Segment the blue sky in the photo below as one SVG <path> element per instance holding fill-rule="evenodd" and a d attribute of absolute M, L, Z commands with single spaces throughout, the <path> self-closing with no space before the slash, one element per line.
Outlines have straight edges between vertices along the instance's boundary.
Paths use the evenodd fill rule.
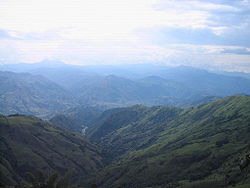
<path fill-rule="evenodd" d="M 102 1 L 96 0 L 0 0 L 0 63 L 4 64 L 20 62 L 36 62 L 46 59 L 54 59 L 73 64 L 112 64 L 135 63 L 154 63 L 174 66 L 179 65 L 189 65 L 203 68 L 250 72 L 250 0 L 209 0 L 205 1 L 191 0 L 108 0 Z"/>

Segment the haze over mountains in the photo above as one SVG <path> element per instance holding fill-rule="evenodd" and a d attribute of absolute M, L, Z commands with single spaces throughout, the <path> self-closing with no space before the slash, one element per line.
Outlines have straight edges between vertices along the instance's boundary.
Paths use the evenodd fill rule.
<path fill-rule="evenodd" d="M 0 188 L 145 188 L 250 188 L 250 0 L 104 0 L 0 0 Z"/>
<path fill-rule="evenodd" d="M 73 171 L 72 181 L 73 185 L 89 186 L 94 183 L 101 187 L 150 187 L 154 188 L 167 186 L 176 187 L 220 187 L 243 184 L 247 187 L 250 180 L 245 171 L 241 172 L 238 166 L 238 158 L 244 157 L 249 148 L 250 97 L 237 95 L 194 108 L 182 109 L 174 107 L 148 107 L 140 105 L 124 108 L 114 109 L 106 111 L 93 121 L 93 126 L 86 136 L 93 143 L 98 145 L 91 144 L 77 134 L 58 128 L 60 124 L 54 121 L 55 126 L 32 116 L 15 115 L 9 116 L 1 116 L 0 120 L 1 130 L 1 184 L 6 185 L 15 185 L 28 180 L 25 173 L 29 172 L 36 175 L 38 170 L 50 174 L 54 171 L 63 176 L 68 170 Z"/>
<path fill-rule="evenodd" d="M 83 106 L 97 106 L 101 108 L 108 108 L 142 104 L 151 106 L 154 105 L 167 105 L 183 107 L 193 106 L 197 104 L 202 100 L 223 97 L 236 94 L 250 94 L 250 80 L 244 77 L 219 74 L 191 67 L 171 67 L 142 64 L 138 65 L 124 65 L 114 66 L 108 65 L 104 66 L 76 66 L 64 64 L 57 62 L 48 61 L 35 64 L 23 64 L 1 65 L 1 74 L 1 112 L 6 114 L 11 113 L 27 113 L 42 116 L 44 117 L 52 112 L 62 111 L 78 105 Z M 11 98 L 9 95 L 11 88 L 14 93 L 11 93 Z M 48 100 L 43 102 L 44 97 Z M 23 92 L 21 88 L 26 88 Z"/>
<path fill-rule="evenodd" d="M 38 75 L 32 75 L 28 73 L 0 72 L 0 83 L 1 91 L 0 104 L 2 113 L 11 114 L 18 113 L 25 114 L 44 115 L 49 113 L 52 111 L 57 111 L 63 108 L 66 109 L 74 104 L 73 97 L 69 95 L 68 91 L 67 91 L 57 84 L 42 76 Z"/>
<path fill-rule="evenodd" d="M 232 96 L 209 104 L 200 106 L 196 108 L 182 109 L 171 107 L 154 107 L 136 106 L 125 108 L 118 112 L 115 112 L 103 121 L 99 122 L 95 130 L 89 134 L 90 140 L 95 142 L 107 150 L 113 163 L 108 166 L 97 176 L 96 181 L 107 187 L 114 187 L 120 185 L 127 187 L 146 187 L 150 185 L 165 187 L 170 183 L 171 187 L 177 187 L 177 185 L 172 185 L 183 179 L 194 181 L 203 179 L 211 183 L 201 184 L 197 187 L 220 187 L 222 182 L 213 185 L 211 181 L 231 181 L 235 183 L 241 179 L 237 169 L 237 157 L 246 151 L 245 147 L 249 147 L 250 123 L 250 96 Z M 228 174 L 228 180 L 224 179 L 224 174 Z"/>
<path fill-rule="evenodd" d="M 149 188 L 170 187 L 182 187 L 186 188 L 197 187 L 228 187 L 234 185 L 250 186 L 250 177 L 247 171 L 239 171 L 238 160 L 246 155 L 250 150 L 249 140 L 250 134 L 250 80 L 248 74 L 230 73 L 216 73 L 209 71 L 185 66 L 171 67 L 145 64 L 110 66 L 77 66 L 51 62 L 43 62 L 39 64 L 17 64 L 0 66 L 0 97 L 1 159 L 1 186 L 31 184 L 25 173 L 31 173 L 34 177 L 33 182 L 47 185 L 52 182 L 54 186 L 60 181 L 51 182 L 55 173 L 63 177 L 68 171 L 72 172 L 71 183 L 76 186 L 90 187 L 93 183 L 101 187 Z M 35 179 L 38 171 L 48 175 L 48 179 Z"/>

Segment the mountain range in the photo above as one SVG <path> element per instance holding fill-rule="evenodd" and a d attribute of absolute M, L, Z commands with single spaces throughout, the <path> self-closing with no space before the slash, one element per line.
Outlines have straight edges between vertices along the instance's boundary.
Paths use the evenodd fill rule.
<path fill-rule="evenodd" d="M 123 187 L 167 187 L 170 183 L 173 187 L 193 185 L 197 184 L 200 187 L 218 187 L 226 185 L 233 185 L 245 181 L 238 166 L 239 157 L 243 157 L 246 152 L 250 150 L 249 140 L 250 136 L 250 96 L 233 96 L 208 104 L 199 106 L 195 108 L 183 109 L 172 107 L 155 107 L 135 106 L 124 109 L 109 116 L 97 124 L 95 130 L 88 135 L 90 140 L 106 150 L 109 155 L 110 164 L 103 169 L 94 179 L 101 185 L 105 187 L 114 187 L 119 185 Z"/>
<path fill-rule="evenodd" d="M 51 62 L 49 61 L 36 64 L 24 64 L 2 65 L 0 69 L 5 71 L 0 72 L 1 99 L 0 104 L 1 110 L 0 112 L 6 115 L 16 113 L 36 115 L 42 117 L 50 118 L 67 110 L 76 108 L 80 106 L 87 107 L 95 107 L 101 109 L 129 106 L 137 104 L 143 104 L 148 106 L 163 105 L 182 107 L 188 107 L 197 105 L 208 102 L 215 99 L 236 94 L 250 94 L 250 79 L 243 77 L 232 75 L 219 74 L 195 68 L 182 66 L 178 67 L 156 66 L 147 64 L 143 65 L 97 66 L 76 66 L 63 64 L 59 62 Z"/>
<path fill-rule="evenodd" d="M 91 130 L 87 131 L 84 137 L 60 127 L 55 119 L 54 125 L 33 116 L 13 115 L 0 117 L 1 136 L 1 181 L 5 185 L 12 185 L 27 180 L 24 174 L 28 172 L 35 173 L 37 169 L 47 173 L 57 172 L 62 174 L 69 170 L 74 171 L 72 181 L 75 185 L 88 186 L 92 184 L 102 187 L 149 187 L 153 188 L 162 187 L 219 187 L 237 185 L 236 187 L 242 184 L 246 187 L 250 185 L 250 177 L 239 169 L 239 159 L 250 152 L 250 145 L 249 141 L 250 133 L 250 96 L 237 95 L 220 99 L 211 103 L 189 108 L 182 108 L 162 106 L 147 107 L 142 105 L 106 110 L 93 118 Z"/>
<path fill-rule="evenodd" d="M 250 153 L 250 80 L 247 73 L 214 72 L 190 67 L 171 67 L 142 64 L 138 65 L 100 66 L 82 66 L 68 65 L 57 62 L 47 61 L 35 64 L 0 65 L 0 187 L 12 186 L 27 187 L 36 187 L 41 181 L 43 174 L 48 176 L 44 185 L 52 187 L 61 186 L 68 187 L 70 173 L 72 187 L 99 187 L 108 188 L 112 187 L 135 188 L 186 188 L 227 187 L 246 188 L 250 187 L 249 161 L 247 157 Z M 65 177 L 60 180 L 55 179 L 60 176 Z"/>

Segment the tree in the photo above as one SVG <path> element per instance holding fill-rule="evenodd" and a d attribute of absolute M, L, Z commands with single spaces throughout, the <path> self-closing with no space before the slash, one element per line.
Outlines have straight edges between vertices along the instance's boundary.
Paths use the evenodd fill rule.
<path fill-rule="evenodd" d="M 60 178 L 59 179 L 59 175 L 56 173 L 53 174 L 49 176 L 46 176 L 43 172 L 39 171 L 37 171 L 37 175 L 35 176 L 31 173 L 27 173 L 27 175 L 29 183 L 22 183 L 24 188 L 68 188 L 73 187 L 70 185 L 70 181 L 72 174 L 71 172 L 67 172 L 65 176 Z"/>

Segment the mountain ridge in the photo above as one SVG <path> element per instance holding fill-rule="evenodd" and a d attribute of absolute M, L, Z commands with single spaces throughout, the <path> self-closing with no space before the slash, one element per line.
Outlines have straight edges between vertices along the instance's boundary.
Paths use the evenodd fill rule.
<path fill-rule="evenodd" d="M 238 158 L 243 155 L 249 144 L 250 128 L 250 96 L 236 95 L 207 104 L 193 108 L 180 110 L 173 114 L 173 119 L 165 113 L 170 110 L 165 107 L 160 107 L 156 108 L 155 114 L 149 113 L 146 117 L 119 127 L 103 137 L 99 135 L 99 139 L 96 143 L 108 151 L 107 152 L 113 154 L 112 162 L 100 172 L 95 180 L 101 185 L 106 187 L 122 185 L 124 187 L 148 187 L 167 186 L 168 182 L 180 186 L 182 181 L 187 181 L 196 182 L 201 180 L 211 182 L 216 181 L 220 184 L 224 184 L 225 178 L 229 177 L 227 187 L 233 182 L 238 183 L 243 181 L 238 164 Z M 217 178 L 209 179 L 213 176 Z M 118 156 L 114 155 L 119 152 Z"/>
<path fill-rule="evenodd" d="M 146 65 L 97 66 L 49 65 L 38 64 L 26 65 L 22 70 L 34 75 L 26 80 L 27 74 L 17 73 L 8 73 L 12 75 L 17 74 L 16 80 L 6 83 L 6 76 L 1 78 L 0 82 L 2 90 L 2 105 L 5 109 L 0 112 L 10 111 L 8 113 L 28 113 L 44 117 L 51 112 L 54 111 L 53 115 L 72 107 L 80 106 L 91 107 L 97 106 L 109 108 L 129 106 L 137 104 L 142 104 L 150 106 L 163 105 L 182 107 L 188 107 L 202 104 L 203 98 L 207 98 L 208 102 L 218 97 L 218 98 L 236 94 L 250 94 L 250 79 L 219 74 L 200 69 L 189 67 L 173 67 Z M 9 65 L 7 66 L 1 66 L 3 70 L 15 70 L 19 73 L 18 68 L 23 65 Z M 12 92 L 21 87 L 21 91 L 17 94 L 17 90 L 13 93 L 5 93 L 9 91 L 7 87 L 12 88 Z M 46 90 L 46 88 L 51 88 L 53 85 L 54 89 Z M 20 87 L 15 86 L 18 83 Z M 44 99 L 48 98 L 49 102 Z M 15 99 L 20 97 L 20 100 Z M 23 78 L 20 78 L 22 74 Z"/>
<path fill-rule="evenodd" d="M 103 166 L 103 161 L 102 152 L 98 147 L 76 135 L 63 129 L 59 129 L 44 121 L 36 117 L 32 116 L 14 115 L 6 116 L 0 115 L 0 121 L 1 137 L 0 141 L 1 145 L 1 161 L 0 165 L 1 169 L 1 183 L 7 185 L 17 185 L 23 182 L 27 181 L 26 173 L 36 174 L 38 170 L 39 170 L 46 174 L 51 174 L 56 172 L 61 175 L 64 175 L 67 171 L 71 171 L 73 181 L 78 184 L 83 182 L 86 177 L 87 176 L 99 169 Z"/>
<path fill-rule="evenodd" d="M 45 116 L 53 111 L 59 111 L 63 108 L 68 108 L 74 104 L 74 99 L 68 95 L 67 91 L 58 85 L 44 77 L 39 75 L 33 75 L 29 73 L 22 73 L 4 72 L 0 71 L 0 85 L 1 89 L 0 100 L 0 112 L 6 114 L 21 113 Z"/>

